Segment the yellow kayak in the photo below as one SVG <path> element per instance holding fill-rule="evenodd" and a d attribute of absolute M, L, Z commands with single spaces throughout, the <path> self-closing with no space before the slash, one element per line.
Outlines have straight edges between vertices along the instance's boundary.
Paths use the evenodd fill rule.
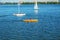
<path fill-rule="evenodd" d="M 36 19 L 27 19 L 22 21 L 26 22 L 38 22 L 38 20 Z"/>

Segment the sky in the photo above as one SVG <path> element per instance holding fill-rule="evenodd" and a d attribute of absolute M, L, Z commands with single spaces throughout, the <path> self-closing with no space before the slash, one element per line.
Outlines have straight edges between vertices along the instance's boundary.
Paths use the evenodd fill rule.
<path fill-rule="evenodd" d="M 18 2 L 19 0 L 0 0 L 0 2 Z M 57 0 L 36 0 L 40 2 L 42 2 L 43 1 L 46 2 L 46 1 L 57 1 Z M 22 0 L 22 1 L 24 1 L 24 2 L 33 2 L 34 0 Z M 21 0 L 20 0 L 21 1 Z"/>

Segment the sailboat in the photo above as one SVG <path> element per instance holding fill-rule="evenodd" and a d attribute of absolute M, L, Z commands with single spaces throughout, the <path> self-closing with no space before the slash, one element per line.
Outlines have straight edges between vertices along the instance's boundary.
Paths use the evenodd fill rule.
<path fill-rule="evenodd" d="M 38 10 L 37 0 L 35 0 L 35 3 L 34 10 Z"/>
<path fill-rule="evenodd" d="M 22 2 L 23 1 L 19 1 L 18 4 L 18 13 L 17 14 L 13 14 L 13 15 L 18 16 L 25 16 L 27 14 L 23 13 L 20 13 L 20 6 Z"/>
<path fill-rule="evenodd" d="M 29 22 L 31 23 L 34 22 L 38 22 L 38 19 L 33 19 L 29 18 L 31 19 L 25 19 L 21 21 L 25 22 Z M 18 3 L 18 13 L 13 15 L 18 16 L 23 16 L 27 14 L 20 13 L 20 8 L 19 10 L 21 3 Z M 37 3 L 36 1 L 35 8 L 33 9 L 38 9 Z"/>

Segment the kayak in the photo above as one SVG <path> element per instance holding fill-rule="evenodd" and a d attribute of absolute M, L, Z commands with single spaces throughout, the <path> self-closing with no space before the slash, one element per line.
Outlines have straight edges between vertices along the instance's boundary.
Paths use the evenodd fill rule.
<path fill-rule="evenodd" d="M 25 19 L 27 20 L 22 20 L 25 22 L 38 22 L 38 19 Z"/>

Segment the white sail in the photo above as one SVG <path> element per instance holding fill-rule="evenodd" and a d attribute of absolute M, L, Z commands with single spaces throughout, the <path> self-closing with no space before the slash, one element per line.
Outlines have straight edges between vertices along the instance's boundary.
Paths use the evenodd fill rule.
<path fill-rule="evenodd" d="M 37 10 L 38 9 L 37 0 L 35 0 L 35 2 L 34 9 Z"/>

